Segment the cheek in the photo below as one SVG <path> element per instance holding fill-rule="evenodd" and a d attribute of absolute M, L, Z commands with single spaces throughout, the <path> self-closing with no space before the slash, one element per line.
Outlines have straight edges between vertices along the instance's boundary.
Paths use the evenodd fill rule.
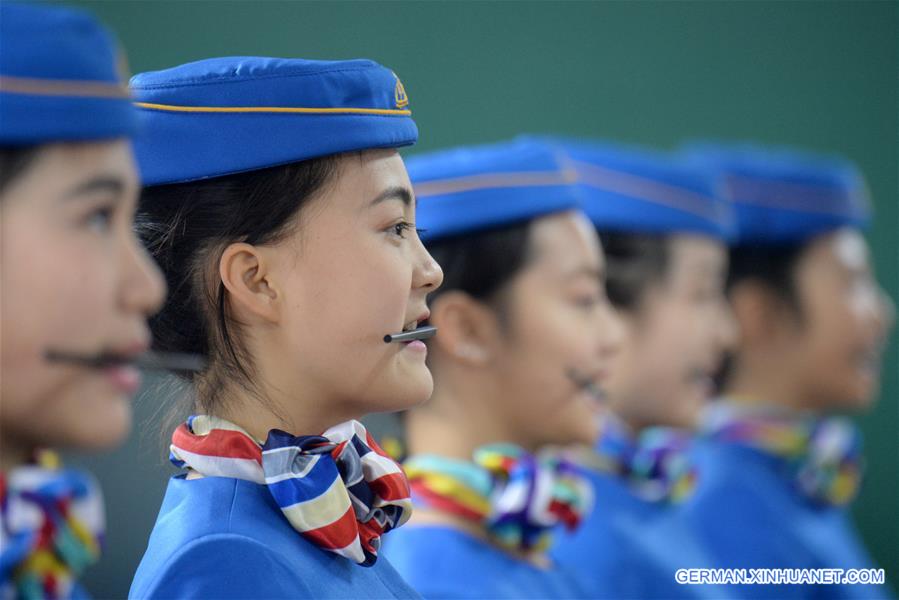
<path fill-rule="evenodd" d="M 569 399 L 574 397 L 577 392 L 566 374 L 570 369 L 589 374 L 596 370 L 598 357 L 596 336 L 592 333 L 590 321 L 574 308 L 561 305 L 558 300 L 537 298 L 532 295 L 526 306 L 509 317 L 509 327 L 513 328 L 502 351 L 509 371 L 507 379 L 517 383 L 515 395 L 520 409 L 522 403 L 527 403 L 535 413 L 542 415 L 553 414 Z"/>
<path fill-rule="evenodd" d="M 297 313 L 295 317 L 302 325 L 305 340 L 316 343 L 347 344 L 352 345 L 377 343 L 387 334 L 401 329 L 405 321 L 411 286 L 411 268 L 404 260 L 400 250 L 389 246 L 356 241 L 349 245 L 345 243 L 334 246 L 325 246 L 304 258 L 291 285 L 298 300 L 294 305 Z"/>
<path fill-rule="evenodd" d="M 102 276 L 109 270 L 109 258 L 89 246 L 55 232 L 45 235 L 35 235 L 35 227 L 4 232 L 0 314 L 2 322 L 2 391 L 5 398 L 38 394 L 66 381 L 59 368 L 50 365 L 42 358 L 46 349 L 96 351 L 103 342 L 103 326 L 115 312 L 112 278 Z"/>
<path fill-rule="evenodd" d="M 13 414 L 4 414 L 3 423 L 4 429 L 16 431 L 21 438 L 34 446 L 85 449 L 105 449 L 121 443 L 131 429 L 131 407 L 129 399 L 113 390 L 99 375 L 80 373 L 61 380 L 39 397 L 33 397 L 16 408 Z"/>

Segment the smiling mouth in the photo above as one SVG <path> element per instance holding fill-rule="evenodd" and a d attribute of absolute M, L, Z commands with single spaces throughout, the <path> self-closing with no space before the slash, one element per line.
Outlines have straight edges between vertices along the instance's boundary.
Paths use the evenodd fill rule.
<path fill-rule="evenodd" d="M 567 375 L 574 385 L 592 397 L 592 399 L 600 403 L 605 403 L 606 395 L 601 386 L 592 378 L 584 375 L 573 369 L 569 369 Z"/>

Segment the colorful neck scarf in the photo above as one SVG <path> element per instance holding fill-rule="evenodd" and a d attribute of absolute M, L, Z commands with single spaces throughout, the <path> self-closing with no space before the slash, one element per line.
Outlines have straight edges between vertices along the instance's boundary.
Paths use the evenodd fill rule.
<path fill-rule="evenodd" d="M 105 521 L 102 497 L 95 481 L 88 475 L 77 471 L 59 468 L 58 458 L 52 453 L 42 453 L 37 464 L 18 467 L 8 473 L 0 474 L 0 596 L 27 599 L 55 599 L 86 595 L 76 581 L 81 572 L 99 558 L 104 536 Z"/>
<path fill-rule="evenodd" d="M 459 516 L 484 526 L 490 539 L 502 547 L 514 551 L 543 551 L 549 546 L 551 529 L 563 523 L 570 531 L 577 527 L 592 505 L 592 490 L 575 465 L 557 456 L 536 457 L 511 444 L 491 444 L 474 451 L 473 462 L 448 459 L 434 455 L 416 455 L 404 463 L 415 501 L 435 510 Z"/>
<path fill-rule="evenodd" d="M 635 439 L 622 422 L 610 415 L 604 420 L 600 437 L 594 452 L 583 458 L 584 465 L 595 470 L 611 474 L 624 480 L 639 497 L 652 502 L 680 502 L 691 494 L 696 485 L 696 471 L 688 455 L 690 436 L 683 432 L 672 428 L 660 427 L 646 428 Z"/>
<path fill-rule="evenodd" d="M 266 485 L 289 523 L 305 538 L 321 548 L 349 559 L 363 566 L 371 566 L 376 562 L 381 536 L 410 519 L 412 507 L 408 482 L 399 465 L 388 457 L 358 421 L 350 421 L 331 428 L 319 436 L 293 436 L 279 430 L 271 430 L 264 444 L 256 441 L 246 431 L 228 421 L 200 414 L 191 417 L 173 433 L 170 460 L 178 467 L 191 469 L 205 476 L 238 478 Z"/>
<path fill-rule="evenodd" d="M 774 456 L 784 459 L 788 476 L 802 495 L 818 504 L 836 506 L 846 505 L 856 496 L 863 474 L 863 464 L 861 437 L 857 429 L 848 419 L 836 417 L 824 418 L 744 408 L 728 403 L 722 403 L 709 410 L 704 430 L 706 435 L 715 440 L 747 446 Z"/>

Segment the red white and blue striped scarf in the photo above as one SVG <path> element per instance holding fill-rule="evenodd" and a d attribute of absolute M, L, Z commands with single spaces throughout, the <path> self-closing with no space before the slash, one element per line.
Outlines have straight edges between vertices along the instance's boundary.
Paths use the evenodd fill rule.
<path fill-rule="evenodd" d="M 365 566 L 372 566 L 376 561 L 382 535 L 408 521 L 412 511 L 409 484 L 400 466 L 386 455 L 360 422 L 354 420 L 335 426 L 319 436 L 294 436 L 279 430 L 271 430 L 262 444 L 237 425 L 212 416 L 195 415 L 173 433 L 170 460 L 178 467 L 191 469 L 205 476 L 238 478 L 266 485 L 292 527 L 313 544 Z"/>

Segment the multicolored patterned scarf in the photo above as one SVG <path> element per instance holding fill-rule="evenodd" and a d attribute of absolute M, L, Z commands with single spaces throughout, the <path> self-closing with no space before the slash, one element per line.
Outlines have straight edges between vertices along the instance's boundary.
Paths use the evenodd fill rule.
<path fill-rule="evenodd" d="M 102 497 L 97 484 L 89 475 L 73 470 L 60 468 L 58 458 L 53 453 L 41 453 L 37 464 L 18 467 L 8 473 L 0 474 L 0 596 L 27 599 L 53 599 L 87 596 L 76 580 L 83 570 L 98 560 L 103 543 L 105 523 Z"/>
<path fill-rule="evenodd" d="M 270 431 L 264 443 L 256 441 L 243 429 L 225 420 L 203 415 L 191 417 L 173 433 L 170 460 L 178 467 L 191 469 L 205 476 L 238 478 L 266 485 L 292 527 L 315 545 L 365 566 L 372 566 L 376 561 L 382 535 L 406 522 L 411 515 L 412 507 L 408 482 L 399 465 L 388 457 L 359 421 L 350 421 L 331 428 L 319 436 L 294 436 L 279 430 Z"/>
<path fill-rule="evenodd" d="M 846 505 L 855 498 L 861 483 L 863 471 L 862 443 L 858 429 L 846 418 L 835 417 L 825 418 L 806 415 L 789 414 L 779 411 L 740 407 L 733 403 L 723 402 L 710 408 L 706 416 L 704 434 L 716 440 L 743 445 L 785 459 L 786 472 L 802 495 L 818 504 L 836 506 Z"/>
<path fill-rule="evenodd" d="M 599 439 L 593 451 L 579 457 L 585 467 L 616 476 L 626 482 L 638 497 L 651 502 L 681 502 L 695 489 L 697 476 L 695 467 L 689 459 L 688 453 L 691 436 L 684 432 L 672 428 L 656 427 L 645 429 L 635 438 L 621 421 L 610 414 L 604 419 Z"/>
<path fill-rule="evenodd" d="M 459 516 L 484 526 L 490 539 L 502 547 L 515 551 L 543 551 L 548 547 L 552 529 L 561 523 L 571 530 L 577 527 L 592 505 L 592 490 L 576 465 L 558 456 L 547 455 L 538 458 L 511 444 L 491 444 L 475 450 L 472 462 L 450 459 L 434 455 L 412 456 L 403 464 L 412 488 L 414 501 L 439 511 Z"/>

